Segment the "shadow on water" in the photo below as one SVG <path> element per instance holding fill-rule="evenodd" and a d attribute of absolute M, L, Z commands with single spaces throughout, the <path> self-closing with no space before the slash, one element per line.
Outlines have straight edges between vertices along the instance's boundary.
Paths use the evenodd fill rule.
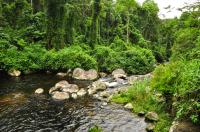
<path fill-rule="evenodd" d="M 58 81 L 63 80 L 63 78 L 59 78 L 52 74 L 49 75 L 45 74 L 36 74 L 28 75 L 16 78 L 9 77 L 3 74 L 0 74 L 0 131 L 11 132 L 36 132 L 34 131 L 43 132 L 75 132 L 87 132 L 88 128 L 95 124 L 99 124 L 106 131 L 113 131 L 124 130 L 132 132 L 135 131 L 145 131 L 146 124 L 142 119 L 134 117 L 128 112 L 124 110 L 119 110 L 119 108 L 111 105 L 106 106 L 103 108 L 100 102 L 90 97 L 86 97 L 75 100 L 69 100 L 61 102 L 57 102 L 52 100 L 47 93 L 50 88 L 55 85 Z M 83 88 L 88 86 L 91 82 L 73 80 L 70 78 L 66 78 L 70 83 L 74 83 L 78 85 Z M 45 88 L 45 95 L 35 95 L 34 92 L 39 87 Z"/>

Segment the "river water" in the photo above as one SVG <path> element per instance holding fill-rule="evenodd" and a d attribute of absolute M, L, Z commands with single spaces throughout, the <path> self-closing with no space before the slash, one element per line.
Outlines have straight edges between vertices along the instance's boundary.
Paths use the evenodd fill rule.
<path fill-rule="evenodd" d="M 64 79 L 59 78 L 52 74 L 35 74 L 14 78 L 0 73 L 0 132 L 87 132 L 89 128 L 95 125 L 99 125 L 105 132 L 145 132 L 146 124 L 143 118 L 140 118 L 133 115 L 128 111 L 124 110 L 121 106 L 114 104 L 110 104 L 103 107 L 102 102 L 96 100 L 91 97 L 87 96 L 76 100 L 70 100 L 59 102 L 52 100 L 48 93 L 49 88 L 53 86 L 59 81 Z M 69 78 L 67 80 L 72 83 L 79 85 L 79 87 L 87 87 L 91 82 L 76 81 Z M 41 95 L 35 95 L 34 92 L 38 88 L 45 88 L 45 94 Z"/>

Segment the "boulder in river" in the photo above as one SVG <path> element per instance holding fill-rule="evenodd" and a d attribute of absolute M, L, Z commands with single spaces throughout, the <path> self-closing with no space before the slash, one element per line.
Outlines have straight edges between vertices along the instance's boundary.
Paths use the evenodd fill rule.
<path fill-rule="evenodd" d="M 146 120 L 151 122 L 155 122 L 159 120 L 159 117 L 157 113 L 153 112 L 148 112 L 145 116 L 145 118 Z"/>
<path fill-rule="evenodd" d="M 76 79 L 82 80 L 86 79 L 85 76 L 85 70 L 84 70 L 80 68 L 75 68 L 77 69 L 74 69 L 72 77 Z"/>
<path fill-rule="evenodd" d="M 130 103 L 127 104 L 123 107 L 126 109 L 132 110 L 133 109 L 133 105 Z"/>
<path fill-rule="evenodd" d="M 87 94 L 86 90 L 82 88 L 83 89 L 80 89 L 77 93 L 78 96 L 82 97 L 86 95 Z"/>
<path fill-rule="evenodd" d="M 35 90 L 35 94 L 43 94 L 44 93 L 44 89 L 43 88 L 39 88 Z"/>
<path fill-rule="evenodd" d="M 65 87 L 61 88 L 61 91 L 66 92 L 73 93 L 77 93 L 79 91 L 79 87 L 75 84 L 69 84 Z"/>
<path fill-rule="evenodd" d="M 78 97 L 79 96 L 75 93 L 72 93 L 71 96 L 73 99 L 77 99 Z"/>
<path fill-rule="evenodd" d="M 59 89 L 55 87 L 53 87 L 49 89 L 49 94 L 53 94 L 53 92 L 54 92 Z"/>
<path fill-rule="evenodd" d="M 52 98 L 56 100 L 65 100 L 70 98 L 69 94 L 65 92 L 62 92 L 56 91 L 54 92 L 53 93 Z"/>
<path fill-rule="evenodd" d="M 96 70 L 92 69 L 90 69 L 90 70 L 85 72 L 85 75 L 87 79 L 85 80 L 94 80 L 98 78 L 98 72 Z"/>
<path fill-rule="evenodd" d="M 127 77 L 126 72 L 122 69 L 117 69 L 113 71 L 112 74 L 112 75 L 115 79 L 120 78 L 126 78 Z"/>
<path fill-rule="evenodd" d="M 121 84 L 117 82 L 110 82 L 112 83 L 107 83 L 107 87 L 112 88 L 113 88 L 117 87 Z"/>
<path fill-rule="evenodd" d="M 17 77 L 21 75 L 21 71 L 14 69 L 13 70 L 9 70 L 8 73 L 10 76 Z"/>
<path fill-rule="evenodd" d="M 104 91 L 100 93 L 100 97 L 107 98 L 110 96 L 109 92 L 105 91 Z"/>
<path fill-rule="evenodd" d="M 62 78 L 67 76 L 67 73 L 64 73 L 60 72 L 55 75 Z"/>
<path fill-rule="evenodd" d="M 68 87 L 69 83 L 67 81 L 63 80 L 64 81 L 61 81 L 57 83 L 56 82 L 55 88 L 63 88 Z"/>
<path fill-rule="evenodd" d="M 101 90 L 105 90 L 107 87 L 105 82 L 100 81 L 96 81 L 92 83 L 92 89 L 95 89 L 96 91 Z"/>
<path fill-rule="evenodd" d="M 84 70 L 80 68 L 76 68 L 73 72 L 73 73 L 72 77 L 79 80 L 94 80 L 98 78 L 98 74 L 96 70 L 92 69 L 91 69 L 87 71 Z"/>

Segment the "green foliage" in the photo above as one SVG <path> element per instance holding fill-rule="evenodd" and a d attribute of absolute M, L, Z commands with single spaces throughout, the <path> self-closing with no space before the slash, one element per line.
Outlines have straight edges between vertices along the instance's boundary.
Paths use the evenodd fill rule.
<path fill-rule="evenodd" d="M 200 112 L 199 101 L 199 93 L 200 89 L 199 88 L 200 80 L 199 76 L 200 72 L 199 70 L 200 68 L 200 64 L 199 60 L 194 60 L 192 61 L 181 61 L 168 64 L 164 66 L 164 65 L 160 66 L 155 70 L 153 79 L 151 83 L 151 85 L 155 90 L 160 92 L 162 93 L 164 97 L 170 96 L 172 97 L 170 98 L 175 97 L 177 101 L 175 103 L 173 107 L 177 108 L 176 109 L 176 112 L 177 118 L 190 116 L 193 117 L 192 119 L 196 121 L 197 120 L 199 121 L 200 117 L 198 116 Z"/>
<path fill-rule="evenodd" d="M 127 73 L 134 74 L 143 74 L 151 72 L 154 69 L 155 59 L 150 50 L 134 47 L 133 47 L 129 49 L 131 50 L 124 51 L 120 53 L 120 62 L 121 68 L 125 69 Z"/>
<path fill-rule="evenodd" d="M 103 132 L 101 127 L 100 127 L 96 125 L 95 126 L 90 128 L 88 131 L 89 132 Z"/>
<path fill-rule="evenodd" d="M 77 46 L 73 46 L 71 47 L 65 48 L 57 52 L 54 50 L 52 50 L 48 52 L 44 55 L 45 69 L 54 70 L 62 70 L 73 69 L 79 67 L 80 67 L 87 70 L 90 69 L 97 69 L 97 64 L 96 60 L 89 55 L 85 52 L 84 52 L 82 48 Z"/>
<path fill-rule="evenodd" d="M 94 56 L 98 62 L 99 69 L 103 71 L 111 72 L 116 69 L 119 68 L 123 68 L 127 73 L 134 74 L 144 74 L 150 72 L 154 69 L 155 60 L 151 52 L 151 51 L 145 49 L 133 47 L 129 47 L 129 49 L 124 51 L 122 50 L 117 52 L 117 50 L 120 50 L 120 48 L 118 47 L 113 50 L 111 48 L 103 46 L 96 46 L 96 47 L 93 53 Z M 124 46 L 121 47 L 124 48 Z"/>
<path fill-rule="evenodd" d="M 197 39 L 199 35 L 200 34 L 199 29 L 195 28 L 186 28 L 181 30 L 180 30 L 176 33 L 177 39 L 176 37 L 175 43 L 173 47 L 173 54 L 171 59 L 173 60 L 177 60 L 187 57 L 184 55 L 186 55 L 192 51 L 193 49 L 198 48 L 199 48 L 200 45 L 197 45 Z"/>
<path fill-rule="evenodd" d="M 113 42 L 110 46 L 110 48 L 118 52 L 125 51 L 129 48 L 128 47 L 126 43 L 121 39 L 117 36 L 117 38 L 116 36 Z"/>
<path fill-rule="evenodd" d="M 117 103 L 132 103 L 133 107 L 133 112 L 137 112 L 136 113 L 143 111 L 146 112 L 150 111 L 154 111 L 158 113 L 159 117 L 159 121 L 156 124 L 155 132 L 168 132 L 172 121 L 171 117 L 165 112 L 165 105 L 161 102 L 160 102 L 158 97 L 154 95 L 149 86 L 149 80 L 145 79 L 144 81 L 139 81 L 129 88 L 127 92 L 122 93 L 113 97 L 112 100 L 113 101 Z"/>
<path fill-rule="evenodd" d="M 57 1 L 53 0 L 46 0 L 46 5 L 47 9 L 46 13 L 47 17 L 47 48 L 50 49 L 55 48 L 57 50 L 62 49 L 64 46 L 64 37 L 65 33 L 64 29 L 65 11 L 65 0 L 61 0 Z"/>
<path fill-rule="evenodd" d="M 38 45 L 33 45 L 35 46 L 25 47 L 23 51 L 18 50 L 16 47 L 10 48 L 4 52 L 4 56 L 6 57 L 2 58 L 3 67 L 2 65 L 2 67 L 7 70 L 16 69 L 20 70 L 24 72 L 39 70 L 42 68 L 42 64 L 41 66 L 42 61 L 41 59 L 44 54 L 46 51 L 45 49 Z"/>
<path fill-rule="evenodd" d="M 5 2 L 4 6 L 3 7 L 3 15 L 7 22 L 8 22 L 9 26 L 13 27 L 14 28 L 20 28 L 26 26 L 26 24 L 24 24 L 24 21 L 29 13 L 29 16 L 31 12 L 31 8 L 30 6 L 26 0 L 18 0 L 8 3 Z"/>
<path fill-rule="evenodd" d="M 105 46 L 99 46 L 101 45 L 97 46 L 96 46 L 92 54 L 93 54 L 94 58 L 97 60 L 99 69 L 100 71 L 113 72 L 111 71 L 117 68 L 120 68 L 119 59 L 120 55 L 116 52 L 114 51 L 110 48 Z"/>
<path fill-rule="evenodd" d="M 21 50 L 15 47 L 4 50 L 0 53 L 0 67 L 6 70 L 15 69 L 21 70 L 23 72 L 35 71 L 44 70 L 62 70 L 73 69 L 79 67 L 80 67 L 87 70 L 92 68 L 97 69 L 97 64 L 96 60 L 86 53 L 81 47 L 77 46 L 73 46 L 63 49 L 59 51 L 52 50 L 48 51 L 45 48 L 35 44 L 35 45 L 26 46 Z"/>

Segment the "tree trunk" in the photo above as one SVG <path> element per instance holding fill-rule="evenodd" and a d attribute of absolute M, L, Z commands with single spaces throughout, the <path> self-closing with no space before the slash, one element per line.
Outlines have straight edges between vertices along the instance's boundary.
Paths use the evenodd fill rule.
<path fill-rule="evenodd" d="M 98 41 L 96 40 L 98 40 L 97 36 L 98 38 L 98 27 L 99 29 L 98 24 L 99 24 L 98 21 L 99 16 L 101 8 L 100 4 L 101 2 L 101 0 L 94 0 L 93 11 L 93 16 L 92 23 L 90 29 L 90 36 L 89 34 L 90 40 L 89 39 L 90 43 L 89 41 L 91 47 L 93 48 L 94 47 L 94 43 L 95 45 Z"/>
<path fill-rule="evenodd" d="M 64 23 L 64 17 L 65 11 L 64 7 L 65 3 L 65 0 L 46 0 L 46 4 L 47 10 L 46 12 L 47 16 L 47 48 L 56 48 L 54 49 L 58 50 L 64 47 L 64 36 L 65 32 Z"/>
<path fill-rule="evenodd" d="M 43 10 L 43 0 L 31 0 L 32 3 L 31 4 L 33 9 L 33 13 L 36 13 Z"/>
<path fill-rule="evenodd" d="M 0 20 L 2 16 L 2 4 L 3 0 L 0 0 Z"/>
<path fill-rule="evenodd" d="M 130 20 L 130 16 L 128 12 L 127 17 L 127 39 L 126 37 L 127 41 L 126 39 L 127 45 L 129 42 L 129 28 Z"/>

